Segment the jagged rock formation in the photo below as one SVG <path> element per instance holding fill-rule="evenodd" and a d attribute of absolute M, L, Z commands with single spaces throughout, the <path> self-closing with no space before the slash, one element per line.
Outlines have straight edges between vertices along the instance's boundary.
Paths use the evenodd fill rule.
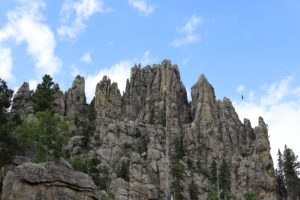
<path fill-rule="evenodd" d="M 32 96 L 33 91 L 30 91 L 28 82 L 24 82 L 14 96 L 11 110 L 13 113 L 17 113 L 22 117 L 24 117 L 32 113 L 33 113 L 33 103 L 31 99 L 31 94 Z"/>
<path fill-rule="evenodd" d="M 172 66 L 169 60 L 165 60 L 159 65 L 147 66 L 143 68 L 136 66 L 131 69 L 131 76 L 130 81 L 128 80 L 126 84 L 126 89 L 122 99 L 122 113 L 124 117 L 133 120 L 138 119 L 138 120 L 156 124 L 158 123 L 159 116 L 163 110 L 165 113 L 167 109 L 170 109 L 170 114 L 174 115 L 169 117 L 172 121 L 172 125 L 177 126 L 189 122 L 190 118 L 189 107 L 185 88 L 181 82 L 178 68 L 176 65 Z"/>
<path fill-rule="evenodd" d="M 74 171 L 68 165 L 61 163 L 48 162 L 48 163 L 35 164 L 28 162 L 26 162 L 7 171 L 3 182 L 2 195 L 2 200 L 31 199 L 46 199 L 50 200 L 65 199 L 76 199 L 99 200 L 98 196 L 96 193 L 96 186 L 90 177 L 82 172 Z"/>
<path fill-rule="evenodd" d="M 61 91 L 58 84 L 55 84 L 53 88 L 54 90 L 54 99 L 55 97 L 54 105 L 54 109 L 53 107 L 54 112 L 58 114 L 63 116 L 65 113 L 65 100 L 63 92 Z"/>
<path fill-rule="evenodd" d="M 78 75 L 73 82 L 72 86 L 65 94 L 65 115 L 68 116 L 74 116 L 81 113 L 85 113 L 86 107 L 85 85 L 85 83 L 84 78 Z"/>
<path fill-rule="evenodd" d="M 181 82 L 178 67 L 165 60 L 160 64 L 145 67 L 135 66 L 131 69 L 131 78 L 127 80 L 125 92 L 121 95 L 116 83 L 112 83 L 106 75 L 97 85 L 92 107 L 97 115 L 93 122 L 86 121 L 93 126 L 92 133 L 87 134 L 77 131 L 66 147 L 70 155 L 95 156 L 101 159 L 101 164 L 108 167 L 110 178 L 107 190 L 102 192 L 114 195 L 115 199 L 165 199 L 166 195 L 172 195 L 178 191 L 184 199 L 196 198 L 201 199 L 207 199 L 214 184 L 212 178 L 212 164 L 216 163 L 218 170 L 224 162 L 228 167 L 228 175 L 230 192 L 237 199 L 244 199 L 243 194 L 247 192 L 253 192 L 257 194 L 259 199 L 268 200 L 276 199 L 276 183 L 270 149 L 267 126 L 261 117 L 258 127 L 252 128 L 249 120 L 245 119 L 242 124 L 230 100 L 226 97 L 222 101 L 216 99 L 214 89 L 203 74 L 192 88 L 192 101 L 188 102 L 185 88 Z M 77 75 L 71 89 L 65 93 L 64 99 L 59 91 L 56 100 L 61 105 L 55 112 L 69 116 L 79 115 L 86 118 L 86 104 L 84 90 L 84 79 Z M 179 181 L 173 168 L 179 167 L 183 174 Z M 85 146 L 81 145 L 88 135 L 89 144 Z M 174 188 L 176 181 L 182 187 L 179 191 Z M 83 130 L 80 124 L 76 124 L 78 130 Z"/>
<path fill-rule="evenodd" d="M 111 83 L 111 80 L 106 76 L 104 76 L 102 80 L 97 84 L 96 88 L 95 103 L 95 107 L 100 109 L 97 110 L 102 110 L 102 115 L 105 116 L 112 118 L 119 118 L 121 113 L 121 95 L 117 85 L 117 83 Z"/>

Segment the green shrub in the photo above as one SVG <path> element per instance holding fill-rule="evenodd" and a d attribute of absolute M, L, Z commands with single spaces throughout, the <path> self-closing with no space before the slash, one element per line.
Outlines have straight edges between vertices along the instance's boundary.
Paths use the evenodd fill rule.
<path fill-rule="evenodd" d="M 196 165 L 196 172 L 199 174 L 201 174 L 206 177 L 209 178 L 209 170 L 204 166 L 203 165 L 200 160 L 197 160 Z"/>
<path fill-rule="evenodd" d="M 21 140 L 23 139 L 28 142 L 34 145 L 37 151 L 36 156 L 34 160 L 36 162 L 43 162 L 49 160 L 57 160 L 64 156 L 63 146 L 67 143 L 66 137 L 68 133 L 68 125 L 63 118 L 56 116 L 46 110 L 45 112 L 38 112 L 36 115 L 36 119 L 31 121 L 25 121 L 17 130 L 19 136 Z"/>
<path fill-rule="evenodd" d="M 245 192 L 243 195 L 245 199 L 246 200 L 256 200 L 257 198 L 257 194 L 254 192 Z"/>
<path fill-rule="evenodd" d="M 118 169 L 117 170 L 117 177 L 122 178 L 126 181 L 129 182 L 130 176 L 129 178 L 130 173 L 129 166 L 130 165 L 129 161 L 122 161 Z"/>
<path fill-rule="evenodd" d="M 76 156 L 71 159 L 71 164 L 74 170 L 80 171 L 86 173 L 91 176 L 96 185 L 97 185 L 98 189 L 103 190 L 107 190 L 109 181 L 110 181 L 109 175 L 109 171 L 107 167 L 103 165 L 101 165 L 101 160 L 97 157 L 96 156 L 89 158 L 82 158 L 78 156 Z"/>
<path fill-rule="evenodd" d="M 158 112 L 158 118 L 159 124 L 161 124 L 164 128 L 166 125 L 166 109 L 165 108 L 161 108 Z"/>

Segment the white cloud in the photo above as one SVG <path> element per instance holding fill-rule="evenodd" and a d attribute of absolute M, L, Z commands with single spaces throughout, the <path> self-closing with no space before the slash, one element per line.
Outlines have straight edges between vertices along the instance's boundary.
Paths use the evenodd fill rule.
<path fill-rule="evenodd" d="M 7 48 L 0 48 L 0 78 L 6 80 L 4 81 L 8 81 L 14 78 L 11 72 L 12 68 L 12 62 L 11 49 Z"/>
<path fill-rule="evenodd" d="M 176 48 L 180 47 L 184 45 L 195 43 L 199 41 L 200 40 L 199 35 L 195 33 L 196 28 L 201 25 L 203 24 L 202 20 L 199 16 L 193 15 L 186 23 L 186 24 L 177 31 L 182 34 L 183 34 L 183 36 L 179 38 L 176 38 L 170 45 Z"/>
<path fill-rule="evenodd" d="M 245 86 L 244 85 L 240 85 L 236 88 L 236 92 L 243 92 L 245 90 Z"/>
<path fill-rule="evenodd" d="M 182 62 L 183 65 L 187 65 L 189 61 L 189 58 L 185 58 Z"/>
<path fill-rule="evenodd" d="M 282 80 L 277 83 L 274 83 L 263 87 L 263 94 L 259 98 L 257 93 L 254 99 L 254 93 L 250 91 L 249 96 L 253 96 L 252 98 L 246 99 L 241 102 L 234 102 L 237 112 L 241 119 L 246 118 L 250 119 L 253 125 L 258 125 L 258 117 L 262 116 L 267 124 L 269 125 L 269 131 L 271 146 L 271 150 L 273 161 L 276 161 L 277 157 L 276 155 L 279 148 L 282 150 L 285 144 L 294 150 L 297 155 L 300 155 L 300 148 L 299 144 L 300 137 L 299 133 L 300 127 L 300 95 L 295 93 L 300 87 L 292 87 L 291 84 L 293 80 L 293 76 L 289 76 Z"/>
<path fill-rule="evenodd" d="M 82 61 L 88 64 L 92 63 L 92 58 L 90 52 L 86 52 L 81 58 Z"/>
<path fill-rule="evenodd" d="M 139 11 L 139 13 L 143 16 L 148 16 L 154 12 L 154 10 L 155 10 L 153 5 L 151 5 L 144 0 L 128 0 L 128 4 L 133 8 Z"/>
<path fill-rule="evenodd" d="M 96 13 L 107 13 L 111 11 L 111 9 L 104 6 L 104 4 L 103 0 L 77 0 L 79 1 L 66 0 L 61 9 L 61 15 L 62 19 L 61 21 L 61 25 L 57 30 L 58 34 L 63 37 L 74 38 L 84 30 L 86 26 L 86 22 L 90 17 Z"/>
<path fill-rule="evenodd" d="M 123 60 L 115 64 L 110 67 L 99 70 L 96 74 L 86 76 L 86 80 L 85 89 L 88 103 L 92 100 L 95 95 L 95 91 L 97 83 L 101 81 L 104 75 L 106 75 L 114 82 L 118 83 L 118 87 L 121 93 L 125 91 L 126 84 L 126 80 L 130 77 L 130 72 L 133 65 L 137 63 L 141 63 L 143 65 L 149 64 L 150 60 L 149 55 L 150 55 L 150 51 L 146 51 L 143 56 L 142 58 L 136 58 Z"/>
<path fill-rule="evenodd" d="M 85 76 L 87 74 L 85 72 L 81 70 L 74 64 L 71 66 L 71 70 L 70 75 L 75 78 L 77 75 Z"/>
<path fill-rule="evenodd" d="M 43 15 L 40 12 L 41 9 L 45 8 L 45 3 L 42 1 L 23 1 L 18 1 L 19 3 L 16 9 L 7 13 L 7 17 L 8 21 L 6 25 L 0 30 L 0 44 L 1 44 L 10 39 L 14 39 L 17 44 L 26 43 L 27 45 L 27 53 L 32 56 L 35 62 L 36 72 L 40 75 L 46 73 L 52 75 L 60 70 L 61 62 L 59 58 L 55 56 L 54 52 L 56 44 L 54 36 L 51 30 L 48 25 L 44 23 Z"/>
<path fill-rule="evenodd" d="M 36 90 L 38 83 L 38 81 L 36 80 L 30 80 L 28 81 L 30 90 Z"/>

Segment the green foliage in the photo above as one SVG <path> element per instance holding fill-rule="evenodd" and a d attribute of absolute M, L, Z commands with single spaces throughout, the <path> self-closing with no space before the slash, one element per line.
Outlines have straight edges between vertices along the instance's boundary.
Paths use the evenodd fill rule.
<path fill-rule="evenodd" d="M 207 200 L 218 200 L 218 194 L 217 189 L 213 187 L 214 188 L 210 188 L 208 192 L 208 196 Z"/>
<path fill-rule="evenodd" d="M 6 82 L 0 78 L 0 125 L 1 125 L 7 122 L 8 116 L 7 117 L 9 107 L 11 106 L 11 101 L 13 93 L 13 90 L 9 89 L 7 86 Z"/>
<path fill-rule="evenodd" d="M 232 199 L 234 198 L 232 194 L 231 195 L 230 178 L 230 171 L 227 163 L 226 160 L 222 159 L 221 163 L 214 160 L 212 161 L 210 169 L 210 174 L 209 178 L 211 182 L 211 189 L 212 191 L 211 198 L 214 199 L 214 195 L 213 195 L 215 190 L 217 191 L 217 195 L 219 192 L 220 199 L 224 200 L 228 199 Z"/>
<path fill-rule="evenodd" d="M 130 165 L 129 161 L 122 161 L 118 169 L 117 170 L 117 177 L 122 178 L 126 181 L 129 182 L 130 176 L 129 178 L 130 173 L 129 166 Z"/>
<path fill-rule="evenodd" d="M 110 194 L 112 195 L 102 197 L 101 200 L 114 200 L 115 198 L 113 194 Z"/>
<path fill-rule="evenodd" d="M 231 194 L 230 193 L 230 173 L 229 168 L 227 163 L 223 158 L 219 171 L 219 185 L 221 192 L 221 196 L 220 194 L 221 199 L 228 199 Z"/>
<path fill-rule="evenodd" d="M 299 173 L 300 164 L 298 160 L 297 162 L 298 156 L 296 156 L 292 150 L 285 145 L 284 153 L 283 158 L 283 163 L 285 176 L 296 177 Z"/>
<path fill-rule="evenodd" d="M 189 188 L 190 189 L 189 194 L 190 192 L 190 199 L 193 200 L 198 200 L 197 193 L 198 195 L 198 191 L 197 186 L 194 181 L 193 178 Z"/>
<path fill-rule="evenodd" d="M 144 152 L 147 152 L 148 148 L 149 139 L 148 135 L 144 134 L 145 135 L 140 136 L 135 143 L 137 144 L 133 146 L 135 147 L 135 148 L 138 153 L 141 154 Z"/>
<path fill-rule="evenodd" d="M 159 124 L 161 124 L 164 128 L 166 125 L 166 109 L 165 108 L 161 108 L 160 110 L 159 108 L 158 115 L 158 120 Z"/>
<path fill-rule="evenodd" d="M 285 148 L 283 154 L 283 168 L 285 179 L 286 186 L 287 190 L 287 196 L 292 199 L 296 199 L 300 197 L 300 183 L 299 176 L 298 178 L 299 172 L 300 164 L 298 160 L 298 156 L 296 156 L 292 150 L 285 145 Z"/>
<path fill-rule="evenodd" d="M 172 159 L 171 172 L 171 173 L 173 177 L 173 181 L 171 184 L 172 189 L 174 192 L 174 199 L 178 199 L 179 200 L 183 199 L 183 195 L 181 193 L 183 190 L 182 180 L 184 179 L 184 169 L 182 164 L 178 158 L 174 158 L 176 159 Z"/>
<path fill-rule="evenodd" d="M 33 94 L 32 99 L 34 103 L 34 110 L 35 112 L 48 111 L 48 112 L 52 111 L 54 104 L 55 97 L 54 96 L 54 88 L 53 90 L 54 83 L 52 80 L 51 76 L 46 74 L 46 75 L 43 76 L 43 82 L 37 85 L 37 88 L 35 93 Z"/>
<path fill-rule="evenodd" d="M 175 139 L 174 143 L 175 147 L 174 151 L 175 150 L 173 157 L 174 157 L 174 159 L 178 158 L 176 159 L 182 159 L 184 156 L 185 155 L 184 150 L 182 139 L 182 137 L 177 136 Z"/>
<path fill-rule="evenodd" d="M 278 150 L 278 155 L 277 153 L 278 159 L 278 165 L 276 170 L 275 171 L 276 178 L 277 182 L 277 190 L 279 195 L 282 199 L 287 197 L 287 191 L 285 183 L 284 171 L 283 156 L 280 150 Z"/>
<path fill-rule="evenodd" d="M 96 156 L 89 158 L 82 158 L 78 156 L 76 156 L 71 159 L 71 164 L 74 170 L 81 171 L 90 175 L 97 186 L 99 190 L 107 190 L 109 181 L 110 181 L 108 168 L 105 166 L 101 165 L 101 160 L 97 157 Z"/>
<path fill-rule="evenodd" d="M 212 184 L 217 184 L 217 172 L 218 174 L 217 169 L 217 164 L 215 159 L 214 159 L 211 164 L 210 171 L 210 180 Z"/>
<path fill-rule="evenodd" d="M 209 174 L 209 173 L 208 169 L 204 166 L 203 165 L 200 160 L 197 160 L 196 165 L 196 172 L 203 175 L 204 176 L 208 178 L 210 177 Z"/>
<path fill-rule="evenodd" d="M 246 200 L 256 200 L 257 198 L 257 194 L 254 192 L 245 192 L 243 195 L 243 196 L 245 199 Z"/>
<path fill-rule="evenodd" d="M 15 122 L 11 121 L 7 121 L 6 123 L 0 125 L 0 167 L 4 165 L 9 163 L 11 160 L 12 156 L 16 154 L 17 152 L 21 152 L 21 145 L 19 144 L 14 131 L 16 126 L 17 126 Z"/>
<path fill-rule="evenodd" d="M 178 137 L 177 136 L 174 142 L 175 148 L 175 149 L 174 153 L 171 158 L 171 173 L 173 177 L 173 181 L 171 184 L 172 191 L 174 192 L 174 198 L 177 199 L 183 199 L 183 195 L 181 193 L 183 190 L 182 179 L 183 181 L 185 173 L 184 171 L 184 167 L 182 163 L 180 162 L 184 155 L 184 152 L 182 142 L 182 138 Z"/>
<path fill-rule="evenodd" d="M 82 146 L 83 148 L 87 148 L 90 143 L 90 139 L 95 131 L 96 129 L 96 114 L 95 105 L 95 100 L 94 98 L 88 107 L 87 112 L 87 119 L 79 119 L 78 116 L 75 115 L 75 120 L 74 118 L 75 124 L 80 131 L 79 130 L 79 134 L 83 136 L 83 141 Z"/>
<path fill-rule="evenodd" d="M 32 121 L 27 121 L 22 124 L 17 130 L 19 134 L 21 139 L 25 139 L 27 141 L 31 143 L 35 146 L 37 150 L 37 154 L 35 158 L 35 162 L 42 162 L 47 160 L 52 159 L 56 160 L 63 156 L 63 146 L 66 142 L 66 136 L 68 132 L 68 124 L 61 118 L 53 115 L 49 112 L 38 112 L 36 115 L 36 119 Z"/>
<path fill-rule="evenodd" d="M 11 99 L 13 94 L 13 90 L 9 89 L 7 86 L 6 82 L 0 78 L 0 167 L 8 163 L 13 155 L 14 155 L 19 148 L 16 138 L 14 134 L 14 130 L 17 125 L 17 120 L 14 119 L 12 115 L 8 112 L 8 110 L 11 105 Z"/>

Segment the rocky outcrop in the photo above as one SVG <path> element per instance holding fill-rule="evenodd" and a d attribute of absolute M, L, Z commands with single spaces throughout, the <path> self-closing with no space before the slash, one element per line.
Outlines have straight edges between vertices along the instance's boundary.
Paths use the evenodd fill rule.
<path fill-rule="evenodd" d="M 63 95 L 57 88 L 56 101 L 59 106 L 55 112 L 69 116 L 76 116 L 74 132 L 66 148 L 70 156 L 95 156 L 101 160 L 101 166 L 105 166 L 108 170 L 109 177 L 106 190 L 101 192 L 106 195 L 114 194 L 115 199 L 147 199 L 156 200 L 169 198 L 176 193 L 184 199 L 204 199 L 213 198 L 216 193 L 216 183 L 212 177 L 227 174 L 228 195 L 237 199 L 244 199 L 243 194 L 249 192 L 255 193 L 262 200 L 276 200 L 276 183 L 272 158 L 271 159 L 267 125 L 262 118 L 259 118 L 259 125 L 253 129 L 249 120 L 245 119 L 241 122 L 230 100 L 226 97 L 222 100 L 217 100 L 214 89 L 205 76 L 201 75 L 197 82 L 191 89 L 192 101 L 188 102 L 185 88 L 181 81 L 178 67 L 166 59 L 160 64 L 145 67 L 135 66 L 131 69 L 131 78 L 127 80 L 125 92 L 121 95 L 116 83 L 111 83 L 110 79 L 106 76 L 97 84 L 95 97 L 91 104 L 88 118 L 84 89 L 84 80 L 81 76 L 76 77 L 71 88 Z M 13 171 L 12 179 L 25 180 L 26 184 L 31 182 L 21 176 L 18 171 Z M 55 179 L 54 183 L 65 183 L 64 176 L 70 177 L 70 174 L 63 174 L 60 180 Z M 45 166 L 33 166 L 43 172 Z M 72 182 L 71 186 L 66 188 L 80 187 Z M 39 179 L 43 187 L 48 184 Z M 76 189 L 76 191 L 93 191 L 84 189 Z M 51 184 L 54 179 L 47 179 Z M 29 179 L 36 180 L 35 176 Z"/>
<path fill-rule="evenodd" d="M 78 75 L 73 82 L 72 86 L 65 94 L 65 115 L 68 116 L 74 116 L 79 114 L 80 115 L 86 113 L 86 105 L 85 87 L 85 83 L 84 78 Z"/>
<path fill-rule="evenodd" d="M 65 114 L 65 100 L 63 92 L 61 91 L 58 84 L 56 84 L 53 86 L 54 94 L 54 104 L 53 111 L 58 114 L 62 116 Z"/>
<path fill-rule="evenodd" d="M 90 153 L 99 156 L 110 170 L 111 177 L 110 190 L 115 195 L 116 199 L 164 199 L 166 194 L 173 195 L 176 190 L 173 186 L 177 178 L 173 171 L 180 166 L 184 174 L 179 183 L 182 187 L 180 193 L 184 199 L 191 199 L 191 190 L 195 190 L 198 199 L 207 199 L 215 184 L 208 178 L 213 175 L 211 171 L 211 166 L 214 161 L 219 169 L 224 161 L 228 167 L 227 173 L 230 184 L 230 194 L 239 199 L 244 199 L 243 194 L 247 192 L 255 192 L 260 199 L 269 200 L 276 200 L 276 185 L 273 164 L 270 154 L 270 145 L 268 139 L 267 126 L 260 117 L 259 126 L 253 129 L 249 120 L 245 119 L 242 124 L 230 100 L 226 97 L 222 101 L 216 99 L 214 89 L 203 74 L 192 88 L 192 103 L 188 104 L 185 90 L 180 80 L 177 66 L 171 65 L 169 61 L 165 61 L 161 64 L 142 68 L 136 65 L 132 70 L 131 78 L 127 82 L 126 90 L 122 98 L 122 118 L 112 118 L 98 114 L 96 123 L 97 127 L 91 146 L 93 147 Z M 123 177 L 119 172 L 120 167 L 125 165 L 128 169 L 129 177 Z M 165 109 L 164 116 L 165 123 L 158 123 L 162 118 L 157 114 L 160 109 Z M 166 155 L 167 149 L 170 155 Z M 150 120 L 152 115 L 154 121 Z"/>
<path fill-rule="evenodd" d="M 112 83 L 111 84 L 111 80 L 106 76 L 104 76 L 102 80 L 98 83 L 96 87 L 95 104 L 95 108 L 102 111 L 102 115 L 105 116 L 112 118 L 119 118 L 121 114 L 121 95 L 116 82 Z"/>
<path fill-rule="evenodd" d="M 33 103 L 31 98 L 33 91 L 30 91 L 28 82 L 24 82 L 18 90 L 14 96 L 11 110 L 13 113 L 17 113 L 23 118 L 30 114 L 34 112 L 33 107 Z"/>
<path fill-rule="evenodd" d="M 96 186 L 90 177 L 82 172 L 74 171 L 65 163 L 58 163 L 50 162 L 39 164 L 30 163 L 26 162 L 18 166 L 7 172 L 3 182 L 3 187 L 2 200 L 29 199 L 45 199 L 49 200 L 66 199 L 79 199 L 96 200 L 100 199 L 96 193 Z"/>
<path fill-rule="evenodd" d="M 131 70 L 131 78 L 127 82 L 125 92 L 122 99 L 122 113 L 126 118 L 134 120 L 136 119 L 142 121 L 153 124 L 157 124 L 161 123 L 161 115 L 166 114 L 167 109 L 172 126 L 178 126 L 189 122 L 190 118 L 189 105 L 187 99 L 186 91 L 180 79 L 179 71 L 177 65 L 172 65 L 169 60 L 164 60 L 160 65 L 147 66 L 141 69 L 141 66 L 134 66 Z"/>

